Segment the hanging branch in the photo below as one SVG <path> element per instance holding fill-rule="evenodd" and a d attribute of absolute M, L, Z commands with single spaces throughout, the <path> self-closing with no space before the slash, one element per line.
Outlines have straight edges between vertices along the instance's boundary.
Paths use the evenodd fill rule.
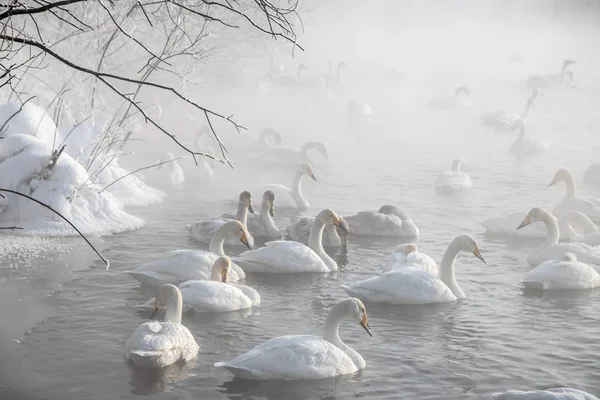
<path fill-rule="evenodd" d="M 173 159 L 164 161 L 148 166 L 137 169 L 122 176 L 117 179 L 106 186 L 98 192 L 100 194 L 110 187 L 111 186 L 123 179 L 138 172 L 165 164 L 171 162 L 176 161 L 180 159 L 180 157 Z"/>

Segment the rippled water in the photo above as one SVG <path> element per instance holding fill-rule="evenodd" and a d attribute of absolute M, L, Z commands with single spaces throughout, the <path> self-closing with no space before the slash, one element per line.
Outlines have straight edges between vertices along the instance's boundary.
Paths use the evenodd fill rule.
<path fill-rule="evenodd" d="M 600 151 L 600 97 L 591 78 L 570 92 L 547 93 L 531 115 L 530 132 L 553 143 L 550 152 L 520 165 L 506 150 L 515 137 L 492 133 L 480 127 L 479 118 L 483 113 L 514 101 L 518 112 L 528 91 L 507 88 L 505 97 L 494 97 L 492 88 L 474 95 L 472 108 L 459 113 L 428 111 L 414 90 L 395 94 L 373 103 L 386 115 L 373 119 L 359 137 L 349 138 L 343 134 L 343 105 L 331 106 L 325 111 L 312 104 L 290 114 L 289 131 L 306 133 L 293 139 L 323 137 L 329 148 L 330 163 L 321 162 L 317 170 L 319 182 L 305 181 L 304 192 L 311 204 L 309 215 L 329 206 L 343 216 L 391 202 L 406 210 L 420 228 L 419 249 L 439 261 L 452 237 L 465 232 L 475 235 L 487 265 L 467 254 L 458 257 L 457 279 L 468 297 L 453 304 L 420 306 L 367 305 L 373 337 L 368 337 L 357 324 L 343 323 L 339 334 L 366 359 L 367 369 L 356 376 L 312 382 L 248 382 L 235 380 L 226 370 L 212 368 L 214 362 L 229 359 L 274 336 L 295 333 L 319 334 L 327 311 L 347 294 L 339 287 L 378 274 L 398 241 L 351 238 L 347 256 L 335 255 L 343 269 L 328 275 L 247 276 L 246 283 L 259 291 L 263 303 L 255 310 L 216 315 L 186 314 L 183 319 L 201 346 L 197 359 L 184 366 L 173 366 L 160 373 L 134 369 L 123 360 L 124 343 L 147 316 L 133 308 L 155 295 L 124 273 L 175 248 L 198 248 L 183 227 L 187 222 L 233 210 L 227 199 L 235 196 L 242 183 L 268 183 L 276 176 L 238 168 L 234 174 L 224 167 L 218 170 L 225 183 L 196 184 L 191 175 L 183 188 L 172 189 L 166 203 L 130 211 L 148 221 L 144 229 L 104 238 L 103 253 L 113 264 L 108 272 L 78 239 L 27 239 L 35 254 L 25 258 L 8 240 L 0 267 L 1 310 L 0 394 L 45 399 L 123 399 L 146 394 L 158 399 L 218 398 L 321 399 L 346 398 L 468 399 L 487 398 L 494 391 L 570 386 L 600 395 L 600 335 L 600 291 L 536 295 L 522 292 L 518 282 L 530 268 L 525 259 L 540 241 L 507 241 L 486 237 L 477 222 L 486 218 L 528 210 L 534 206 L 553 207 L 564 195 L 564 187 L 546 187 L 558 168 L 567 167 L 576 176 L 582 194 L 597 195 L 582 183 L 582 173 Z M 444 196 L 434 193 L 434 180 L 457 156 L 465 160 L 473 181 L 473 189 L 462 196 Z M 283 228 L 293 215 L 280 209 L 275 220 Z M 275 171 L 278 178 L 290 175 L 283 171 Z M 228 252 L 238 254 L 243 248 L 235 247 Z M 275 105 L 262 98 L 263 106 Z"/>

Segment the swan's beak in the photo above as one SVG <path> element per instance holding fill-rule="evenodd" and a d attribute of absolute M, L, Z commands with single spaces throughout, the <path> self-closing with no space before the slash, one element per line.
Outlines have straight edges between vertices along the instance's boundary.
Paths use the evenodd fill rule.
<path fill-rule="evenodd" d="M 221 272 L 221 282 L 226 283 L 227 281 L 228 276 L 228 272 L 227 269 L 222 269 Z"/>
<path fill-rule="evenodd" d="M 335 226 L 346 232 L 348 232 L 346 228 L 342 223 L 338 216 L 334 216 L 333 218 L 333 222 L 334 226 Z"/>
<path fill-rule="evenodd" d="M 548 187 L 550 187 L 557 183 L 557 181 L 558 180 L 554 179 L 549 183 Z"/>
<path fill-rule="evenodd" d="M 477 245 L 475 245 L 475 247 L 473 251 L 473 254 L 483 262 L 487 264 L 485 260 L 481 254 L 479 249 Z"/>
<path fill-rule="evenodd" d="M 155 302 L 153 310 L 149 317 L 149 319 L 153 319 L 160 310 L 160 309 Z"/>
<path fill-rule="evenodd" d="M 373 335 L 368 325 L 368 320 L 366 312 L 365 312 L 360 323 L 360 324 L 371 337 L 373 336 Z"/>
<path fill-rule="evenodd" d="M 252 248 L 249 243 L 247 237 L 246 233 L 247 232 L 243 231 L 241 237 L 240 236 L 240 241 L 250 250 L 252 250 Z"/>
<path fill-rule="evenodd" d="M 310 172 L 309 175 L 309 177 L 315 181 L 317 181 L 317 179 L 313 172 Z"/>
<path fill-rule="evenodd" d="M 531 224 L 531 218 L 528 214 L 525 219 L 524 218 L 523 222 L 515 229 L 518 230 L 530 224 Z"/>
<path fill-rule="evenodd" d="M 269 213 L 271 217 L 274 217 L 275 216 L 274 209 L 274 203 L 271 203 L 271 205 L 269 209 Z"/>
<path fill-rule="evenodd" d="M 251 202 L 248 206 L 248 211 L 253 214 L 255 213 L 253 209 Z"/>

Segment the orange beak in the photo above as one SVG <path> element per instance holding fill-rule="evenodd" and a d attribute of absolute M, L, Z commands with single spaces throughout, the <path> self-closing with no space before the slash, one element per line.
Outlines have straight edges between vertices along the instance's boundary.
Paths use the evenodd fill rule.
<path fill-rule="evenodd" d="M 360 324 L 371 337 L 373 336 L 373 335 L 369 328 L 368 323 L 368 319 L 366 311 L 365 311 L 362 319 L 360 323 Z"/>

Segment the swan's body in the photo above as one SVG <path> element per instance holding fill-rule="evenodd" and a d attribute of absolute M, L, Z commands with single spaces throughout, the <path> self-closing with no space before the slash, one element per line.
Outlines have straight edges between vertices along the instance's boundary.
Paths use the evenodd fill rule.
<path fill-rule="evenodd" d="M 268 190 L 263 193 L 260 214 L 254 213 L 248 216 L 247 223 L 247 229 L 254 237 L 272 240 L 276 240 L 281 238 L 282 234 L 275 224 L 272 218 L 274 215 L 274 205 L 275 195 L 273 191 Z M 232 214 L 223 215 L 228 217 Z"/>
<path fill-rule="evenodd" d="M 562 86 L 568 86 L 572 83 L 573 77 L 572 72 L 567 70 L 568 66 L 575 63 L 575 61 L 569 60 L 565 60 L 563 63 L 562 69 L 560 74 L 533 75 L 528 78 L 525 83 L 529 88 L 534 89 L 553 89 Z"/>
<path fill-rule="evenodd" d="M 165 171 L 166 176 L 164 178 L 172 185 L 178 185 L 182 184 L 185 180 L 185 175 L 183 170 L 176 160 L 173 154 L 169 152 L 167 152 L 164 158 L 159 161 L 161 164 L 156 167 L 156 171 Z"/>
<path fill-rule="evenodd" d="M 600 276 L 594 268 L 587 264 L 577 261 L 576 256 L 572 253 L 566 253 L 562 259 L 554 260 L 548 260 L 539 265 L 525 274 L 523 281 L 523 286 L 528 289 L 541 290 L 554 290 L 567 289 L 571 290 L 582 289 L 588 289 L 600 286 Z"/>
<path fill-rule="evenodd" d="M 519 135 L 515 142 L 509 147 L 509 151 L 518 158 L 523 158 L 537 155 L 542 153 L 549 149 L 550 145 L 549 143 L 535 138 L 530 138 L 525 136 L 525 127 L 522 120 L 517 120 L 512 129 L 519 129 Z"/>
<path fill-rule="evenodd" d="M 144 323 L 135 330 L 125 346 L 125 358 L 131 361 L 139 367 L 146 368 L 162 368 L 179 361 L 187 361 L 196 357 L 199 350 L 199 347 L 190 331 L 181 324 L 182 302 L 182 295 L 176 286 L 168 284 L 160 287 L 159 292 L 154 303 L 154 310 L 149 318 L 152 318 L 160 308 L 166 306 L 167 310 L 165 316 L 164 322 L 153 321 Z"/>
<path fill-rule="evenodd" d="M 371 236 L 402 237 L 418 237 L 419 233 L 419 229 L 410 218 L 410 217 L 396 207 L 391 205 L 384 205 L 377 212 L 373 211 L 361 211 L 355 215 L 344 217 L 345 221 L 351 228 L 351 233 L 356 235 Z"/>
<path fill-rule="evenodd" d="M 565 182 L 567 192 L 565 197 L 562 202 L 553 209 L 553 214 L 559 216 L 566 211 L 571 210 L 579 211 L 588 216 L 593 221 L 596 223 L 600 223 L 600 199 L 593 197 L 588 197 L 584 198 L 578 197 L 576 185 L 572 175 L 565 169 L 559 169 L 556 173 L 552 181 L 548 186 L 552 186 L 559 182 Z"/>
<path fill-rule="evenodd" d="M 468 105 L 469 92 L 466 87 L 462 86 L 455 91 L 453 96 L 449 97 L 445 97 L 436 99 L 429 102 L 429 107 L 434 109 L 443 110 L 452 110 L 464 108 Z"/>
<path fill-rule="evenodd" d="M 440 192 L 453 192 L 467 190 L 472 187 L 472 182 L 470 176 L 467 174 L 465 166 L 462 160 L 456 159 L 452 164 L 450 170 L 440 173 L 436 181 L 436 189 Z"/>
<path fill-rule="evenodd" d="M 543 222 L 546 226 L 548 234 L 546 239 L 540 248 L 533 252 L 527 259 L 530 264 L 536 266 L 548 260 L 552 260 L 563 259 L 566 253 L 572 253 L 581 261 L 588 264 L 600 265 L 600 250 L 594 247 L 581 243 L 558 243 L 559 237 L 559 227 L 556 218 L 541 208 L 533 207 L 529 212 L 523 221 L 516 229 L 519 229 L 532 223 L 539 222 Z"/>
<path fill-rule="evenodd" d="M 566 388 L 551 388 L 553 389 L 527 391 L 513 390 L 502 393 L 493 393 L 492 395 L 495 400 L 599 400 L 598 397 L 578 389 Z"/>
<path fill-rule="evenodd" d="M 202 243 L 209 243 L 217 230 L 225 223 L 234 220 L 240 221 L 248 233 L 247 238 L 248 243 L 252 248 L 254 245 L 254 239 L 248 231 L 247 221 L 248 217 L 248 212 L 254 214 L 254 211 L 252 207 L 252 201 L 250 192 L 244 191 L 240 193 L 237 213 L 234 217 L 230 214 L 225 214 L 220 217 L 215 217 L 199 221 L 185 226 L 193 239 Z M 227 237 L 225 243 L 229 245 L 237 245 L 242 244 L 237 238 L 231 237 Z"/>
<path fill-rule="evenodd" d="M 321 154 L 326 159 L 328 159 L 328 154 L 327 149 L 323 143 L 318 141 L 312 141 L 306 143 L 299 149 L 293 147 L 283 146 L 274 146 L 264 151 L 250 155 L 247 159 L 249 161 L 260 164 L 275 165 L 279 167 L 283 165 L 288 166 L 295 166 L 302 163 L 306 163 L 315 164 L 309 155 L 310 150 L 314 150 Z"/>
<path fill-rule="evenodd" d="M 158 285 L 169 283 L 176 285 L 189 280 L 202 280 L 210 278 L 212 266 L 217 258 L 225 255 L 223 246 L 226 236 L 233 236 L 249 247 L 246 237 L 246 230 L 239 221 L 233 220 L 222 225 L 213 236 L 209 245 L 209 251 L 197 250 L 175 250 L 168 253 L 160 259 L 149 262 L 127 273 L 143 284 L 148 285 Z M 229 277 L 231 281 L 237 281 L 245 278 L 245 272 L 234 263 Z"/>
<path fill-rule="evenodd" d="M 253 192 L 258 192 L 263 193 L 268 190 L 272 191 L 278 199 L 278 207 L 288 207 L 305 209 L 310 207 L 310 205 L 303 195 L 302 190 L 302 181 L 304 176 L 308 176 L 315 181 L 317 181 L 317 179 L 313 172 L 312 166 L 308 163 L 302 163 L 294 176 L 292 187 L 290 188 L 284 185 L 278 184 L 267 184 L 259 185 L 253 188 Z"/>
<path fill-rule="evenodd" d="M 334 93 L 340 90 L 343 83 L 342 74 L 341 72 L 343 67 L 346 67 L 346 63 L 342 61 L 338 62 L 337 67 L 335 73 L 333 71 L 333 64 L 330 60 L 329 64 L 329 68 L 328 72 L 325 77 L 325 84 L 327 89 L 330 93 Z"/>
<path fill-rule="evenodd" d="M 302 79 L 302 72 L 309 69 L 303 64 L 300 64 L 297 69 L 296 76 L 281 74 L 280 71 L 271 71 L 264 75 L 263 79 L 269 81 L 270 83 L 279 87 L 285 88 L 302 87 L 304 86 Z"/>
<path fill-rule="evenodd" d="M 501 111 L 499 111 L 487 114 L 482 117 L 482 123 L 487 126 L 493 127 L 497 132 L 509 132 L 514 129 L 515 123 L 525 120 L 534 105 L 535 100 L 539 93 L 538 89 L 533 89 L 532 95 L 528 99 L 522 114 L 513 114 Z"/>
<path fill-rule="evenodd" d="M 323 250 L 322 240 L 323 232 L 326 224 L 333 224 L 343 229 L 339 218 L 331 209 L 325 209 L 318 214 L 311 229 L 308 246 L 298 242 L 284 240 L 267 242 L 266 247 L 244 252 L 234 259 L 244 270 L 249 272 L 272 273 L 324 272 L 334 271 L 338 269 L 337 263 Z"/>
<path fill-rule="evenodd" d="M 421 270 L 426 272 L 435 277 L 438 277 L 438 265 L 432 258 L 425 254 L 418 251 L 418 247 L 412 243 L 399 245 L 388 258 L 386 264 L 383 269 L 383 273 L 384 273 L 394 270 Z"/>
<path fill-rule="evenodd" d="M 351 374 L 365 368 L 366 363 L 360 354 L 348 346 L 340 339 L 338 330 L 341 320 L 346 317 L 354 319 L 372 336 L 370 331 L 365 306 L 357 299 L 348 299 L 340 302 L 330 310 L 325 322 L 323 337 L 308 335 L 291 335 L 276 337 L 229 361 L 215 363 L 215 367 L 223 367 L 227 369 L 237 377 L 256 380 L 279 379 L 291 380 L 298 379 L 320 379 Z"/>
<path fill-rule="evenodd" d="M 600 164 L 596 163 L 594 163 L 589 166 L 584 173 L 584 181 L 589 185 L 597 189 L 600 189 Z"/>
<path fill-rule="evenodd" d="M 423 304 L 452 302 L 465 296 L 455 279 L 454 266 L 457 256 L 461 250 L 469 251 L 485 262 L 479 251 L 476 241 L 470 235 L 464 234 L 454 239 L 450 244 L 444 255 L 439 268 L 439 278 L 419 269 L 397 269 L 369 279 L 346 286 L 341 286 L 347 293 L 368 302 L 390 304 Z"/>
<path fill-rule="evenodd" d="M 285 238 L 289 240 L 296 241 L 304 244 L 308 244 L 311 230 L 316 217 L 301 217 L 294 223 L 286 227 L 285 232 Z M 347 233 L 349 232 L 349 227 L 345 220 L 340 216 L 340 222 L 345 230 L 338 228 L 334 225 L 330 224 L 326 224 L 323 234 L 323 245 L 330 247 L 338 247 L 343 246 L 346 240 Z"/>

